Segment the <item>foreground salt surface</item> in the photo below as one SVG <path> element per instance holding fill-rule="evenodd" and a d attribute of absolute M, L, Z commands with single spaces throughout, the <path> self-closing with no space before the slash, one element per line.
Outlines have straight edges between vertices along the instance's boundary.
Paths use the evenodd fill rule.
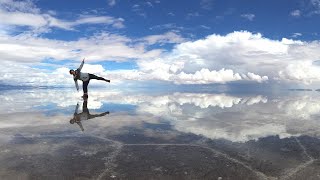
<path fill-rule="evenodd" d="M 29 90 L 25 91 L 7 91 L 0 94 L 0 169 L 0 178 L 5 179 L 108 179 L 112 178 L 129 179 L 214 179 L 222 178 L 227 179 L 299 179 L 306 177 L 313 179 L 320 178 L 319 156 L 320 142 L 319 138 L 320 132 L 319 120 L 320 110 L 320 95 L 316 92 L 290 93 L 285 95 L 243 95 L 187 93 L 170 93 L 154 94 L 132 93 L 116 91 L 103 92 L 99 90 L 94 90 L 86 103 L 90 114 L 94 115 L 106 113 L 104 115 L 72 124 L 68 121 L 74 117 L 77 104 L 79 105 L 78 114 L 85 112 L 84 101 L 71 91 L 65 90 Z"/>

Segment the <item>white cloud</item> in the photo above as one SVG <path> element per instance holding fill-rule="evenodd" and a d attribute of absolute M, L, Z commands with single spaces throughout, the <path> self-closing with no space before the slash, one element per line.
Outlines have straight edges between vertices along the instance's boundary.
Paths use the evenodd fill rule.
<path fill-rule="evenodd" d="M 116 19 L 112 18 L 114 17 L 102 16 L 90 16 L 86 17 L 83 17 L 79 19 L 76 20 L 73 25 L 90 24 L 100 24 L 98 23 L 114 24 L 116 20 L 117 21 L 123 22 L 124 20 L 122 18 Z"/>
<path fill-rule="evenodd" d="M 46 16 L 49 23 L 49 26 L 56 27 L 68 30 L 73 30 L 75 26 L 81 25 L 84 24 L 106 24 L 116 28 L 123 28 L 125 27 L 123 23 L 125 21 L 121 18 L 115 18 L 108 16 L 83 16 L 78 19 L 77 19 L 74 21 L 67 21 L 59 20 L 50 16 Z"/>
<path fill-rule="evenodd" d="M 124 28 L 124 23 L 123 25 L 124 20 L 121 18 L 116 18 L 108 16 L 81 16 L 77 19 L 73 20 L 73 21 L 55 18 L 53 13 L 50 13 L 53 11 L 48 11 L 48 13 L 43 13 L 34 5 L 32 1 L 24 1 L 2 0 L 0 3 L 0 20 L 1 18 L 0 24 L 8 26 L 25 26 L 36 29 L 43 28 L 50 28 L 54 27 L 59 28 L 66 30 L 74 30 L 74 27 L 83 24 L 104 24 L 109 25 L 115 28 Z"/>
<path fill-rule="evenodd" d="M 176 93 L 171 96 L 168 98 L 172 101 L 170 102 L 175 102 L 181 106 L 187 104 L 191 104 L 197 107 L 204 108 L 212 107 L 229 108 L 242 102 L 242 98 L 234 96 L 232 96 L 224 94 L 204 94 L 184 93 Z"/>
<path fill-rule="evenodd" d="M 250 80 L 255 81 L 261 83 L 261 82 L 269 80 L 268 79 L 268 77 L 266 76 L 262 76 L 262 77 L 253 73 L 249 72 L 248 71 L 247 75 L 242 75 L 243 78 L 247 80 Z"/>
<path fill-rule="evenodd" d="M 290 13 L 290 15 L 294 17 L 300 17 L 301 15 L 301 11 L 299 10 L 295 10 Z"/>
<path fill-rule="evenodd" d="M 241 17 L 246 19 L 250 21 L 253 21 L 255 17 L 255 15 L 253 14 L 242 14 Z"/>
<path fill-rule="evenodd" d="M 210 29 L 212 29 L 208 26 L 204 25 L 200 25 L 201 28 L 209 30 Z"/>
<path fill-rule="evenodd" d="M 290 64 L 283 70 L 279 71 L 279 74 L 280 78 L 291 81 L 300 81 L 306 84 L 310 84 L 315 81 L 319 81 L 320 79 L 320 67 L 312 65 L 312 62 L 295 62 L 294 64 Z"/>
<path fill-rule="evenodd" d="M 257 104 L 261 102 L 263 103 L 267 103 L 268 101 L 267 97 L 261 96 L 263 95 L 258 95 L 258 96 L 246 98 L 243 98 L 241 101 L 242 104 L 244 104 L 244 103 L 248 105 L 252 105 Z"/>
<path fill-rule="evenodd" d="M 167 13 L 168 16 L 174 16 L 176 15 L 172 12 Z"/>
<path fill-rule="evenodd" d="M 108 60 L 108 59 L 121 61 L 122 60 L 126 60 L 132 58 L 149 58 L 158 57 L 161 52 L 160 50 L 156 50 L 146 51 L 144 47 L 138 44 L 133 44 L 129 38 L 112 34 L 103 33 L 87 38 L 82 38 L 76 41 L 68 41 L 45 39 L 45 38 L 29 36 L 28 34 L 24 34 L 17 36 L 0 36 L 0 54 L 3 60 L 9 60 L 15 62 L 39 62 L 44 59 L 51 58 L 58 60 L 69 59 L 81 59 L 85 57 L 89 60 Z"/>
<path fill-rule="evenodd" d="M 47 22 L 45 18 L 36 14 L 27 13 L 17 12 L 5 12 L 0 9 L 0 14 L 1 24 L 10 25 L 25 26 L 29 26 L 37 28 L 42 27 L 47 25 Z"/>
<path fill-rule="evenodd" d="M 19 11 L 29 13 L 39 13 L 40 11 L 40 9 L 35 6 L 31 0 L 20 1 L 10 0 L 0 0 L 0 4 L 2 8 L 0 9 L 5 9 L 5 10 L 10 12 Z"/>
<path fill-rule="evenodd" d="M 232 70 L 228 69 L 227 70 L 223 69 L 222 69 L 218 71 L 211 71 L 207 69 L 202 69 L 199 71 L 197 71 L 193 74 L 188 74 L 183 72 L 179 73 L 175 79 L 175 81 L 179 84 L 200 84 L 219 83 L 225 83 L 227 82 L 240 80 L 242 79 L 240 75 L 238 73 L 234 73 Z"/>
<path fill-rule="evenodd" d="M 295 83 L 303 83 L 307 84 L 320 82 L 319 67 L 312 63 L 320 58 L 318 51 L 320 44 L 318 41 L 310 42 L 304 42 L 284 38 L 281 40 L 274 40 L 263 37 L 260 33 L 255 34 L 243 31 L 226 34 L 222 36 L 214 34 L 202 39 L 194 41 L 188 41 L 179 35 L 173 32 L 157 35 L 148 36 L 137 39 L 132 39 L 128 37 L 114 34 L 106 33 L 97 34 L 93 36 L 72 41 L 55 40 L 38 37 L 26 33 L 15 36 L 4 34 L 0 35 L 0 55 L 5 62 L 13 64 L 21 62 L 38 63 L 45 59 L 49 58 L 53 60 L 78 59 L 87 58 L 88 65 L 92 61 L 122 61 L 135 60 L 137 63 L 137 69 L 131 70 L 123 70 L 105 71 L 101 74 L 107 74 L 111 79 L 114 78 L 114 82 L 120 82 L 124 80 L 136 80 L 140 81 L 157 80 L 171 82 L 178 84 L 196 84 L 225 83 L 236 81 L 251 81 L 260 83 L 272 80 Z M 149 45 L 161 44 L 172 43 L 176 44 L 171 52 L 164 53 L 163 49 L 150 49 L 148 52 Z M 39 78 L 44 77 L 40 82 L 45 82 L 47 72 L 39 69 L 32 68 L 42 74 Z M 100 19 L 83 19 L 84 23 L 88 23 L 91 21 L 100 21 Z M 0 73 L 9 77 L 14 78 L 13 76 L 9 76 L 7 71 L 3 68 Z M 16 79 L 21 79 L 20 82 L 25 79 L 18 76 Z"/>
<path fill-rule="evenodd" d="M 151 2 L 147 1 L 145 4 L 150 7 L 153 7 L 153 4 Z"/>
<path fill-rule="evenodd" d="M 162 44 L 163 43 L 180 43 L 185 41 L 185 39 L 179 35 L 174 32 L 166 32 L 168 33 L 157 35 L 152 35 L 144 37 L 143 40 L 144 41 L 148 43 L 150 45 L 158 43 Z"/>
<path fill-rule="evenodd" d="M 292 37 L 295 38 L 302 36 L 302 33 L 293 33 Z"/>
<path fill-rule="evenodd" d="M 115 6 L 116 4 L 116 0 L 108 0 L 108 5 L 111 6 Z"/>
<path fill-rule="evenodd" d="M 231 73 L 229 77 L 238 77 L 232 79 L 249 79 L 261 82 L 266 80 L 279 78 L 279 73 L 283 71 L 291 64 L 295 64 L 301 62 L 308 64 L 313 68 L 317 68 L 311 62 L 320 58 L 320 56 L 316 49 L 320 47 L 320 43 L 316 41 L 312 42 L 303 42 L 284 38 L 281 40 L 274 40 L 263 37 L 261 34 L 253 34 L 245 31 L 231 33 L 224 36 L 218 35 L 211 35 L 201 40 L 185 42 L 177 45 L 174 50 L 171 57 L 166 57 L 166 60 L 162 60 L 168 64 L 171 62 L 180 62 L 183 64 L 183 68 L 177 73 L 181 73 L 190 79 L 195 78 L 196 72 L 198 78 L 202 76 L 201 69 L 207 69 L 206 73 L 218 71 L 223 69 L 232 70 L 234 74 L 238 74 L 242 77 L 240 78 Z M 313 79 L 313 81 L 320 81 L 319 76 L 310 75 L 310 72 L 304 77 Z M 296 82 L 307 82 L 302 78 L 295 78 Z M 302 66 L 297 66 L 298 70 L 303 71 Z M 313 69 L 311 74 L 315 73 Z"/>

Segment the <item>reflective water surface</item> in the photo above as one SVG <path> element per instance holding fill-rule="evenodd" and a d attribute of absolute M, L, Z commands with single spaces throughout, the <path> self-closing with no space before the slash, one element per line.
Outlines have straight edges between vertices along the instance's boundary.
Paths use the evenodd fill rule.
<path fill-rule="evenodd" d="M 0 179 L 164 179 L 306 179 L 320 179 L 320 125 L 320 94 L 316 92 L 290 92 L 268 95 L 255 94 L 249 95 L 201 93 L 184 93 L 180 92 L 156 94 L 93 90 L 88 100 L 81 99 L 80 95 L 68 90 L 13 90 L 0 92 Z"/>

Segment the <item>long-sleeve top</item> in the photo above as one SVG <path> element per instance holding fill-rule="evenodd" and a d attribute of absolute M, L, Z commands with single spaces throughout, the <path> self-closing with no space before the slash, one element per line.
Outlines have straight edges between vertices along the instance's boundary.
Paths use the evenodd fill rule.
<path fill-rule="evenodd" d="M 82 61 L 82 62 L 77 70 L 75 71 L 76 73 L 74 76 L 75 85 L 77 90 L 79 90 L 79 86 L 77 80 L 88 81 L 89 79 L 89 73 L 82 73 L 81 70 L 84 64 L 84 61 Z"/>

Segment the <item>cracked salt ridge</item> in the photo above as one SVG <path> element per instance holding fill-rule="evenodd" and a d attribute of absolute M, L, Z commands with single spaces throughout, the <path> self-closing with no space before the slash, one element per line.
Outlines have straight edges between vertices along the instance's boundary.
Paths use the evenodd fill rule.
<path fill-rule="evenodd" d="M 104 178 L 107 174 L 111 174 L 111 176 L 109 177 L 115 178 L 117 175 L 118 174 L 114 171 L 115 165 L 114 163 L 115 159 L 121 151 L 123 146 L 121 144 L 120 146 L 116 146 L 116 150 L 113 151 L 110 156 L 103 158 L 106 160 L 105 165 L 105 170 L 99 175 L 97 179 L 100 180 L 100 179 L 104 179 Z"/>
<path fill-rule="evenodd" d="M 124 146 L 184 146 L 197 147 L 209 150 L 210 151 L 227 159 L 235 163 L 242 165 L 242 166 L 256 174 L 259 178 L 260 179 L 275 179 L 274 177 L 270 177 L 259 171 L 253 169 L 249 166 L 242 162 L 229 156 L 229 155 L 223 153 L 209 147 L 192 144 L 122 144 L 122 148 Z M 100 179 L 110 171 L 107 168 L 99 177 L 98 179 Z M 121 149 L 120 149 L 116 155 L 117 155 L 120 153 Z M 115 158 L 114 156 L 113 158 Z"/>
<path fill-rule="evenodd" d="M 310 160 L 300 165 L 295 168 L 290 170 L 285 173 L 284 174 L 280 179 L 281 179 L 285 180 L 290 178 L 300 171 L 312 164 L 317 160 L 319 159 L 315 159 L 310 155 L 308 154 L 306 149 L 305 146 L 303 146 L 299 139 L 296 137 L 294 137 L 296 141 L 300 147 L 303 151 L 304 155 L 310 159 Z"/>
<path fill-rule="evenodd" d="M 115 159 L 121 151 L 124 145 L 125 146 L 186 146 L 203 148 L 209 150 L 214 153 L 219 155 L 231 161 L 241 165 L 247 169 L 255 173 L 259 178 L 260 179 L 276 179 L 278 178 L 268 176 L 261 172 L 253 169 L 249 166 L 242 162 L 234 158 L 233 158 L 226 154 L 209 147 L 193 144 L 125 144 L 118 141 L 117 141 L 102 137 L 89 135 L 89 137 L 97 138 L 105 141 L 112 142 L 115 146 L 116 150 L 112 152 L 110 156 L 106 157 L 105 158 L 106 162 L 105 163 L 105 170 L 99 175 L 97 179 L 102 179 L 108 174 L 113 174 L 109 177 L 115 178 L 117 174 L 114 171 L 114 163 Z M 280 179 L 288 179 L 303 169 L 307 167 L 313 163 L 315 161 L 319 159 L 315 159 L 310 155 L 308 154 L 306 149 L 296 137 L 295 138 L 295 139 L 297 143 L 303 151 L 303 153 L 306 157 L 310 159 L 310 160 L 304 163 L 303 163 L 295 168 L 288 171 L 282 176 L 281 175 Z M 70 136 L 64 135 L 61 136 L 57 135 L 40 135 L 43 137 L 76 137 L 73 135 L 68 135 Z M 38 137 L 36 136 L 23 136 L 26 137 Z"/>
<path fill-rule="evenodd" d="M 115 150 L 112 152 L 110 156 L 104 157 L 104 160 L 106 160 L 104 164 L 105 164 L 105 170 L 101 173 L 100 173 L 96 179 L 98 180 L 102 179 L 106 179 L 104 178 L 107 174 L 111 174 L 110 178 L 115 178 L 117 175 L 115 171 L 114 172 L 115 165 L 114 160 L 115 162 L 115 159 L 121 151 L 123 146 L 123 144 L 121 142 L 117 141 L 102 137 L 97 136 L 89 135 L 89 137 L 97 138 L 108 142 L 112 142 L 114 144 Z"/>
<path fill-rule="evenodd" d="M 294 137 L 294 138 L 299 145 L 303 151 L 303 152 L 310 160 L 314 160 L 314 158 L 310 155 L 307 153 L 306 149 L 301 143 L 299 139 L 296 138 L 298 137 Z"/>

